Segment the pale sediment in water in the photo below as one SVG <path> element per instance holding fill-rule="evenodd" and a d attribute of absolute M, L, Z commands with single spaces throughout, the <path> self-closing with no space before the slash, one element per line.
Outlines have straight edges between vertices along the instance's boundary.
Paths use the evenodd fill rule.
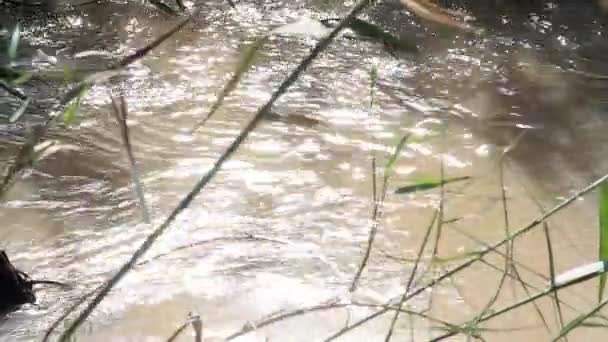
<path fill-rule="evenodd" d="M 559 46 L 561 38 L 573 40 L 596 30 L 591 21 L 556 34 L 541 25 L 553 15 L 555 31 L 559 26 L 559 12 L 541 12 L 537 21 L 492 27 L 481 38 L 449 34 L 434 35 L 388 4 L 369 16 L 394 30 L 401 19 L 421 42 L 424 58 L 396 60 L 374 44 L 338 38 L 275 108 L 278 115 L 301 114 L 299 121 L 275 116 L 263 123 L 208 188 L 147 256 L 164 255 L 136 268 L 93 315 L 85 340 L 167 338 L 192 310 L 201 313 L 211 335 L 226 336 L 245 325 L 280 309 L 295 309 L 336 298 L 345 299 L 368 237 L 371 190 L 370 156 L 374 151 L 380 160 L 400 136 L 411 129 L 419 135 L 401 154 L 390 191 L 414 177 L 438 177 L 442 155 L 448 177 L 471 176 L 474 180 L 447 187 L 446 221 L 439 253 L 446 258 L 480 247 L 457 231 L 462 230 L 488 242 L 504 238 L 503 212 L 496 160 L 475 153 L 481 144 L 493 144 L 499 150 L 517 141 L 507 158 L 506 177 L 510 229 L 514 230 L 540 215 L 532 195 L 547 207 L 603 173 L 604 117 L 601 105 L 602 83 L 589 83 L 584 76 L 548 66 L 549 62 L 571 60 L 593 72 L 597 66 L 569 45 Z M 93 88 L 84 104 L 76 127 L 50 137 L 70 146 L 42 162 L 33 173 L 18 183 L 0 212 L 6 230 L 2 239 L 19 267 L 41 276 L 76 283 L 82 286 L 66 293 L 54 288 L 41 294 L 40 306 L 15 313 L 0 328 L 1 334 L 26 341 L 40 334 L 74 298 L 102 281 L 128 257 L 151 228 L 141 224 L 107 94 L 121 89 L 128 101 L 133 144 L 155 222 L 160 221 L 204 173 L 281 80 L 309 50 L 314 41 L 284 37 L 272 40 L 247 76 L 211 122 L 191 136 L 192 124 L 200 120 L 236 63 L 242 40 L 251 41 L 271 26 L 308 13 L 306 1 L 263 7 L 245 3 L 238 11 L 227 13 L 221 0 L 208 5 L 195 25 L 128 69 L 127 75 L 114 83 Z M 112 3 L 80 9 L 68 18 L 71 25 L 48 28 L 54 35 L 37 37 L 43 27 L 24 27 L 24 38 L 33 50 L 40 47 L 63 64 L 79 53 L 78 63 L 96 65 L 100 56 L 81 52 L 106 50 L 119 55 L 132 51 L 172 26 L 175 20 L 143 11 L 141 5 Z M 404 196 L 389 196 L 374 253 L 360 285 L 367 301 L 378 303 L 396 296 L 402 291 L 412 264 L 403 264 L 398 258 L 413 258 L 439 199 L 437 191 Z M 434 289 L 432 314 L 452 322 L 476 315 L 494 293 L 501 274 L 480 265 Z M 551 220 L 558 268 L 563 270 L 596 256 L 595 201 L 585 198 Z M 342 327 L 349 313 L 343 309 L 305 315 L 257 332 L 251 340 L 319 340 Z M 492 335 L 492 340 L 544 340 L 548 336 L 531 306 L 494 326 L 526 328 Z M 545 241 L 538 230 L 516 243 L 516 259 L 545 274 L 547 269 Z M 385 334 L 388 316 L 348 334 L 354 340 L 376 340 Z M 584 285 L 563 296 L 579 308 L 589 308 L 596 298 L 595 287 Z M 369 108 L 369 67 L 377 62 L 380 77 L 371 114 Z M 499 305 L 526 296 L 516 282 L 500 297 Z M 414 333 L 420 339 L 427 339 L 429 323 L 419 320 Z M 420 310 L 428 304 L 429 292 L 409 304 Z M 367 308 L 352 308 L 351 320 L 373 312 Z M 525 279 L 542 288 L 546 282 L 523 271 Z M 8 160 L 15 148 L 7 144 L 2 150 L 2 160 Z M 444 138 L 439 138 L 444 121 L 448 123 Z M 502 268 L 502 258 L 487 259 Z M 477 12 L 482 24 L 490 19 Z M 409 333 L 404 319 L 400 332 Z M 514 14 L 509 20 L 523 20 Z"/>

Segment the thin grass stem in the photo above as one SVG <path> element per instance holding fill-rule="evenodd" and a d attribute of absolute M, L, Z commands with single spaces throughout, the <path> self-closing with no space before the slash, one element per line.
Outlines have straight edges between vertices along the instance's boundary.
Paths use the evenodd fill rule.
<path fill-rule="evenodd" d="M 103 285 L 101 289 L 93 299 L 68 327 L 60 337 L 59 342 L 67 342 L 78 328 L 90 315 L 95 308 L 105 299 L 112 289 L 133 267 L 137 262 L 152 246 L 174 221 L 180 213 L 190 205 L 194 199 L 216 175 L 223 165 L 235 152 L 257 126 L 262 118 L 317 57 L 328 47 L 333 40 L 348 24 L 354 18 L 369 5 L 370 0 L 360 0 L 351 10 L 349 14 L 325 37 L 319 41 L 306 58 L 300 62 L 296 68 L 279 86 L 265 105 L 260 108 L 256 114 L 235 139 L 216 161 L 211 168 L 196 184 L 193 188 L 179 203 L 163 223 L 153 230 L 139 247 L 111 278 Z M 134 60 L 131 58 L 126 61 Z"/>
<path fill-rule="evenodd" d="M 508 239 L 503 239 L 487 247 L 481 251 L 477 255 L 433 279 L 423 286 L 415 290 L 408 294 L 404 293 L 403 297 L 406 300 L 414 297 L 432 287 L 440 283 L 446 279 L 478 262 L 481 258 L 506 244 L 508 242 L 527 233 L 539 225 L 546 220 L 570 205 L 579 198 L 599 187 L 604 181 L 608 180 L 608 173 L 584 187 L 552 208 L 513 233 Z M 348 327 L 337 332 L 328 337 L 323 341 L 327 342 L 332 341 L 348 332 L 353 330 L 362 325 L 386 313 L 388 310 L 383 309 L 359 320 Z"/>
<path fill-rule="evenodd" d="M 143 186 L 131 144 L 127 122 L 128 113 L 126 101 L 122 95 L 118 99 L 112 96 L 111 97 L 114 116 L 120 128 L 120 134 L 130 167 L 134 191 L 139 201 L 142 218 L 144 223 L 150 224 L 151 220 L 148 207 L 146 203 Z"/>

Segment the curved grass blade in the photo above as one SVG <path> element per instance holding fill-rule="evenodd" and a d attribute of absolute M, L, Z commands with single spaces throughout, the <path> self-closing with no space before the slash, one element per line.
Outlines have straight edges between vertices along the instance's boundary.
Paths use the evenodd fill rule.
<path fill-rule="evenodd" d="M 319 37 L 329 33 L 316 21 L 303 19 L 298 22 L 290 24 L 283 25 L 277 28 L 255 40 L 252 44 L 246 47 L 242 53 L 233 75 L 230 79 L 224 86 L 218 95 L 216 100 L 205 117 L 201 121 L 196 124 L 192 130 L 193 133 L 202 126 L 214 115 L 224 102 L 225 98 L 231 94 L 237 86 L 243 77 L 249 70 L 253 64 L 257 53 L 269 39 L 273 34 L 302 35 Z"/>
<path fill-rule="evenodd" d="M 600 187 L 599 191 L 600 195 L 599 198 L 599 260 L 608 260 L 608 182 L 604 182 Z M 600 275 L 599 280 L 598 298 L 598 302 L 601 302 L 603 298 L 603 293 L 605 288 L 606 282 L 606 273 Z"/>
<path fill-rule="evenodd" d="M 16 76 L 18 76 L 10 81 L 10 83 L 13 85 L 17 85 L 22 84 L 28 81 L 32 78 L 33 75 L 31 73 L 27 72 L 17 72 Z"/>
<path fill-rule="evenodd" d="M 397 194 L 405 194 L 429 190 L 451 183 L 467 180 L 472 178 L 468 176 L 459 177 L 449 178 L 442 180 L 439 179 L 435 180 L 421 180 L 413 184 L 398 188 L 395 192 Z"/>
<path fill-rule="evenodd" d="M 9 119 L 9 122 L 12 123 L 16 122 L 25 112 L 31 101 L 31 98 L 26 98 L 22 103 L 21 105 L 13 114 Z"/>
<path fill-rule="evenodd" d="M 74 100 L 70 103 L 66 109 L 63 114 L 63 121 L 68 124 L 73 122 L 80 107 L 81 101 L 85 94 L 87 89 L 86 88 L 81 90 Z"/>
<path fill-rule="evenodd" d="M 586 320 L 598 313 L 602 308 L 608 304 L 608 300 L 603 302 L 602 302 L 589 312 L 585 314 L 581 315 L 577 317 L 573 320 L 566 324 L 557 337 L 552 340 L 553 342 L 557 341 L 562 338 L 569 334 L 571 331 L 584 324 Z"/>
<path fill-rule="evenodd" d="M 20 38 L 21 34 L 20 26 L 21 25 L 17 24 L 12 34 L 11 33 L 11 37 L 8 49 L 8 53 L 9 61 L 11 62 L 15 60 L 17 56 L 17 52 Z"/>
<path fill-rule="evenodd" d="M 408 141 L 411 136 L 411 134 L 405 134 L 400 140 L 395 147 L 388 161 L 387 162 L 385 170 L 385 175 L 389 176 L 393 171 L 393 169 L 394 165 L 398 158 L 403 148 Z"/>
<path fill-rule="evenodd" d="M 510 237 L 488 245 L 480 252 L 480 256 L 463 262 L 456 266 L 451 268 L 432 279 L 425 284 L 414 289 L 407 296 L 406 300 L 414 297 L 458 273 L 476 263 L 481 261 L 485 255 L 497 251 L 498 248 L 507 244 L 507 242 L 520 237 L 528 233 L 540 224 L 569 206 L 582 196 L 587 194 L 596 189 L 604 182 L 608 181 L 608 174 L 605 174 L 577 191 L 573 194 L 547 211 L 543 212 L 541 216 L 531 221 L 513 233 Z M 390 311 L 386 309 L 381 309 L 354 322 L 328 337 L 323 341 L 328 342 L 336 339 L 372 320 Z M 527 298 L 514 304 L 494 312 L 478 320 L 480 321 L 486 321 L 522 306 L 555 291 L 554 287 Z M 437 341 L 445 339 L 455 334 L 446 334 L 433 339 Z"/>
<path fill-rule="evenodd" d="M 203 120 L 196 124 L 192 131 L 193 133 L 202 126 L 214 115 L 224 102 L 225 98 L 236 88 L 243 76 L 247 73 L 251 66 L 259 49 L 268 41 L 269 35 L 266 35 L 258 39 L 244 50 L 233 75 L 220 92 L 216 100 L 211 107 L 211 108 Z"/>

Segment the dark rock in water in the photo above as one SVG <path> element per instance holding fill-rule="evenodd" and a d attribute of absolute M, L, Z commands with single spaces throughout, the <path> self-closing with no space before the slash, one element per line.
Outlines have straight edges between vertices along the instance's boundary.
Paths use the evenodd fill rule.
<path fill-rule="evenodd" d="M 32 282 L 27 274 L 15 268 L 11 263 L 4 251 L 0 251 L 0 315 L 16 309 L 20 306 L 27 303 L 34 303 L 36 300 L 32 286 Z"/>

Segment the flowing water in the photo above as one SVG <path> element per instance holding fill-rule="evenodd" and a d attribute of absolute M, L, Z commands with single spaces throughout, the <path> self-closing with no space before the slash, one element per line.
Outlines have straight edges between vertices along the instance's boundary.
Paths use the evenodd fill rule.
<path fill-rule="evenodd" d="M 531 8 L 507 8 L 497 21 L 501 8 L 469 8 L 486 31 L 478 37 L 419 22 L 394 2 L 386 1 L 367 13 L 369 19 L 420 44 L 422 56 L 390 56 L 379 44 L 339 37 L 295 84 L 217 176 L 92 315 L 78 335 L 82 341 L 165 341 L 192 311 L 202 315 L 206 335 L 227 336 L 279 310 L 287 311 L 333 301 L 381 304 L 398 297 L 405 287 L 421 242 L 441 198 L 438 190 L 397 196 L 393 191 L 417 178 L 440 178 L 442 161 L 446 177 L 471 176 L 471 180 L 446 186 L 444 221 L 437 255 L 447 258 L 480 248 L 479 240 L 491 242 L 505 237 L 505 222 L 497 150 L 511 146 L 504 163 L 508 227 L 512 232 L 540 215 L 540 205 L 548 208 L 605 172 L 605 120 L 603 112 L 603 81 L 592 75 L 606 69 L 603 16 L 593 3 L 563 2 Z M 317 40 L 305 37 L 273 37 L 256 58 L 255 65 L 218 113 L 194 134 L 191 129 L 201 120 L 235 67 L 242 47 L 274 27 L 304 17 L 323 18 L 345 13 L 352 1 L 242 1 L 236 11 L 219 1 L 205 1 L 196 21 L 110 83 L 97 86 L 87 94 L 75 124 L 48 133 L 64 147 L 41 162 L 14 187 L 0 209 L 2 245 L 16 265 L 36 278 L 62 281 L 74 285 L 72 290 L 45 288 L 38 292 L 39 301 L 0 320 L 1 341 L 37 340 L 57 317 L 82 295 L 109 277 L 134 251 L 154 227 L 141 223 L 141 214 L 131 187 L 129 169 L 112 113 L 108 94 L 123 94 L 128 102 L 130 133 L 154 225 L 159 224 L 212 165 L 274 89 L 310 50 Z M 44 51 L 40 66 L 50 69 L 72 64 L 84 70 L 101 70 L 113 60 L 134 51 L 173 26 L 177 21 L 137 2 L 106 2 L 79 7 L 53 18 L 24 19 L 23 51 Z M 481 263 L 407 302 L 408 308 L 456 323 L 475 317 L 495 293 L 502 274 Z M 596 200 L 591 196 L 577 201 L 549 221 L 558 272 L 597 259 Z M 315 312 L 287 319 L 238 338 L 242 341 L 319 341 L 351 322 L 375 312 L 372 308 L 356 307 Z M 348 290 L 365 251 L 371 224 L 373 155 L 380 169 L 399 137 L 409 132 L 415 135 L 397 161 L 370 261 L 354 294 Z M 534 306 L 529 305 L 487 323 L 481 333 L 489 340 L 546 340 L 558 332 L 550 300 L 537 301 L 552 332 L 548 333 Z M 513 252 L 523 278 L 541 289 L 548 283 L 529 269 L 548 275 L 547 247 L 540 227 L 516 242 Z M 566 321 L 592 308 L 598 297 L 595 281 L 564 292 Z M 395 340 L 427 340 L 436 332 L 426 320 L 401 316 Z M 382 341 L 392 315 L 384 315 L 341 337 L 345 341 Z M 508 280 L 493 309 L 527 297 L 519 282 Z M 415 284 L 422 284 L 449 265 L 430 263 L 426 256 Z M 2 138 L 1 158 L 6 164 L 16 152 L 15 137 Z M 593 328 L 574 333 L 573 340 L 599 339 L 607 333 Z M 34 87 L 40 98 L 59 95 L 61 84 Z M 379 77 L 370 109 L 370 66 L 378 65 Z M 9 125 L 5 117 L 3 132 L 22 132 L 22 125 Z M 500 269 L 505 266 L 500 256 L 486 259 Z M 0 20 L 7 22 L 15 13 L 5 9 Z M 43 111 L 34 105 L 29 121 Z"/>

